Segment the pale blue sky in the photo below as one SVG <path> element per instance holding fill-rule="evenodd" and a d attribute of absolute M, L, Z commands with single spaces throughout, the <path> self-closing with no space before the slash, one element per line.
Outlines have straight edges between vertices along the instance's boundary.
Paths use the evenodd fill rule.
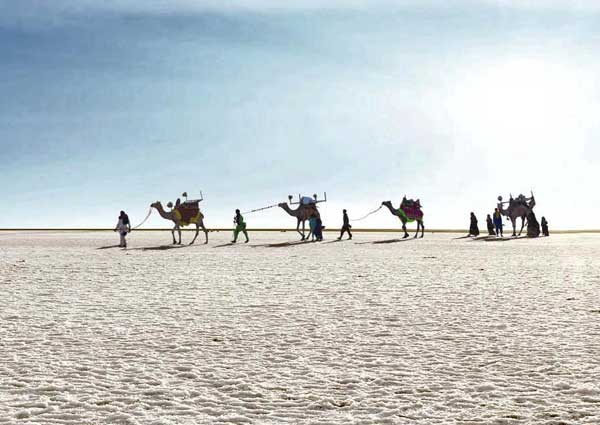
<path fill-rule="evenodd" d="M 329 202 L 322 207 L 326 225 L 338 227 L 343 206 L 356 218 L 377 207 L 383 199 L 399 200 L 404 194 L 423 199 L 427 227 L 465 227 L 471 210 L 483 221 L 499 194 L 536 191 L 538 215 L 546 215 L 554 228 L 599 227 L 594 219 L 600 203 L 597 182 L 600 91 L 600 9 L 587 2 L 545 1 L 306 1 L 247 0 L 226 2 L 208 1 L 0 1 L 0 163 L 4 196 L 0 227 L 112 226 L 119 209 L 127 209 L 135 222 L 144 217 L 152 200 L 172 201 L 183 191 L 205 193 L 204 209 L 208 226 L 229 226 L 234 208 L 245 210 L 284 201 L 288 194 L 328 192 Z M 246 217 L 251 226 L 292 226 L 295 222 L 280 209 Z M 382 212 L 360 225 L 397 227 L 397 220 Z M 167 225 L 155 215 L 149 226 Z"/>

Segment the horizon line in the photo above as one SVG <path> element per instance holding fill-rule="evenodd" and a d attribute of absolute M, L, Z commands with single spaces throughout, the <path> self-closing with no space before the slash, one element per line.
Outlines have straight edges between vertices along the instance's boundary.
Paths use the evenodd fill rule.
<path fill-rule="evenodd" d="M 20 231 L 29 232 L 103 232 L 114 231 L 114 228 L 0 228 L 0 232 L 16 232 Z M 351 231 L 361 233 L 385 233 L 402 232 L 402 228 L 352 228 Z M 600 229 L 574 229 L 564 230 L 552 230 L 550 234 L 574 234 L 591 233 L 593 234 L 600 233 Z M 297 232 L 296 228 L 247 228 L 246 230 L 250 232 Z M 434 233 L 468 233 L 469 229 L 425 229 L 425 232 Z M 169 232 L 173 229 L 167 228 L 147 228 L 145 229 L 136 229 L 131 231 L 140 232 L 154 232 L 167 231 Z M 232 232 L 234 228 L 207 228 L 207 232 Z M 323 232 L 340 232 L 342 228 L 324 228 Z M 180 230 L 186 232 L 193 232 L 196 230 L 188 227 Z M 481 231 L 480 235 L 486 233 Z M 407 230 L 412 231 L 415 229 L 408 229 Z"/>

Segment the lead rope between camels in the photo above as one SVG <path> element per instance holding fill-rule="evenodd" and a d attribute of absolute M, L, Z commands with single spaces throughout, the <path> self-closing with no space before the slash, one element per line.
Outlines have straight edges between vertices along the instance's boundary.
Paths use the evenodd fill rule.
<path fill-rule="evenodd" d="M 375 210 L 374 210 L 370 212 L 364 216 L 360 218 L 356 219 L 349 220 L 352 221 L 360 221 L 365 219 L 371 215 L 374 214 L 380 210 L 383 206 L 382 204 L 380 207 Z"/>
<path fill-rule="evenodd" d="M 138 229 L 140 227 L 147 221 L 150 216 L 152 212 L 152 208 L 151 206 L 147 215 L 143 221 L 139 224 L 131 229 L 132 230 Z"/>
<path fill-rule="evenodd" d="M 267 206 L 265 207 L 259 208 L 244 212 L 243 214 L 247 214 L 256 212 L 268 209 L 273 208 L 278 206 L 278 204 L 274 204 L 274 205 Z"/>

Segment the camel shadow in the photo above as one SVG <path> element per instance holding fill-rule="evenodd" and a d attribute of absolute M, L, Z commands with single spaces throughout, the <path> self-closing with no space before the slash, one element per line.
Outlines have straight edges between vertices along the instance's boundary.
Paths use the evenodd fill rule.
<path fill-rule="evenodd" d="M 489 237 L 485 239 L 484 240 L 484 241 L 489 242 L 504 242 L 517 240 L 529 238 L 526 236 L 518 236 L 516 237 L 503 237 L 499 238 L 495 237 Z"/>
<path fill-rule="evenodd" d="M 487 235 L 488 236 L 483 236 L 471 238 L 472 241 L 484 241 L 493 239 L 497 239 L 496 238 L 495 236 Z"/>
<path fill-rule="evenodd" d="M 349 240 L 347 239 L 340 240 L 336 239 L 335 240 L 327 241 L 328 242 L 323 242 L 323 244 L 339 243 L 342 242 Z"/>
<path fill-rule="evenodd" d="M 355 243 L 360 245 L 367 244 L 387 244 L 403 242 L 413 241 L 419 238 L 410 237 L 409 238 L 395 239 L 384 240 Z"/>
<path fill-rule="evenodd" d="M 294 241 L 296 242 L 292 242 L 274 243 L 268 244 L 252 245 L 253 248 L 261 247 L 272 248 L 281 248 L 292 247 L 306 244 L 315 243 L 315 241 Z"/>

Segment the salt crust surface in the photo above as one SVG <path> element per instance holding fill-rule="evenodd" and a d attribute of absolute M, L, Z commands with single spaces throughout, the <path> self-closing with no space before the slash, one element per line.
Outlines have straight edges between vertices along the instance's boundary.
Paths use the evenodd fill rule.
<path fill-rule="evenodd" d="M 228 241 L 229 233 L 210 234 L 210 244 L 168 249 L 169 233 L 132 233 L 128 250 L 101 248 L 115 244 L 114 233 L 0 233 L 0 424 L 390 424 L 600 424 L 600 235 L 557 235 L 546 239 L 497 242 L 453 240 L 454 235 L 428 234 L 421 240 L 371 244 L 397 237 L 389 234 L 356 234 L 354 241 L 269 247 L 260 245 L 296 240 L 293 233 L 251 234 L 252 244 L 215 247 Z"/>

